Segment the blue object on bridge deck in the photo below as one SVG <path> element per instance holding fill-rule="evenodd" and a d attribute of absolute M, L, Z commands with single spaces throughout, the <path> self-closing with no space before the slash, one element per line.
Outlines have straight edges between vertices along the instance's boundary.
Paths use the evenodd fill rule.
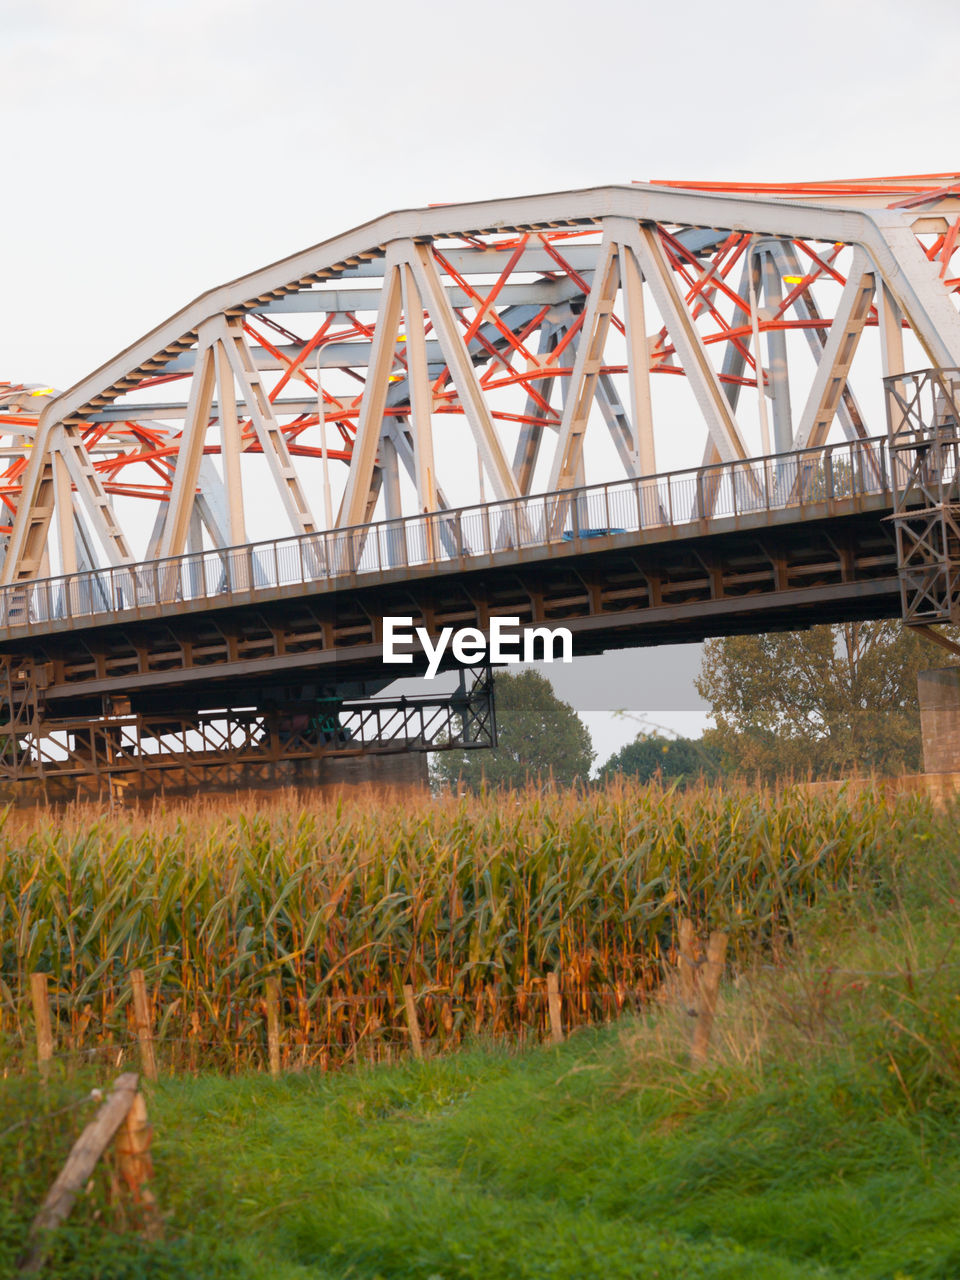
<path fill-rule="evenodd" d="M 562 540 L 570 542 L 577 536 L 583 539 L 596 538 L 626 533 L 627 529 L 610 527 L 611 528 L 588 528 L 580 529 L 578 535 L 573 531 L 565 531 L 562 535 Z"/>

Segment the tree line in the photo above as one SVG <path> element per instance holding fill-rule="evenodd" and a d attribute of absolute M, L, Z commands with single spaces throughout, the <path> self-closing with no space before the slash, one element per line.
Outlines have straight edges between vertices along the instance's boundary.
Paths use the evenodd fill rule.
<path fill-rule="evenodd" d="M 601 780 L 619 774 L 683 782 L 734 774 L 771 781 L 780 778 L 827 778 L 866 773 L 891 775 L 923 769 L 917 686 L 918 672 L 944 663 L 927 642 L 896 621 L 814 626 L 805 631 L 716 638 L 706 641 L 697 690 L 710 706 L 715 726 L 696 739 L 643 732 L 600 766 Z M 492 751 L 448 752 L 435 756 L 434 779 L 440 785 L 490 786 L 521 785 L 530 778 L 547 778 L 566 785 L 588 779 L 596 757 L 589 731 L 571 707 L 556 697 L 548 680 L 529 668 L 515 675 L 498 671 L 495 676 L 498 747 Z"/>

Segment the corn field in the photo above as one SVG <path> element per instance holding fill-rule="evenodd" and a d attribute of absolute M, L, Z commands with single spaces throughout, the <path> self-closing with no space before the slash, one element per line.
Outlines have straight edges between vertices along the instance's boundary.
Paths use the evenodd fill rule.
<path fill-rule="evenodd" d="M 0 833 L 0 1026 L 7 1065 L 28 1060 L 32 1044 L 29 974 L 48 972 L 58 1052 L 118 1064 L 136 1049 L 129 972 L 145 970 L 160 1061 L 164 1069 L 255 1069 L 266 1060 L 264 981 L 280 979 L 282 1058 L 286 1067 L 383 1060 L 406 1049 L 403 983 L 413 985 L 423 1036 L 437 1048 L 452 1046 L 470 1032 L 527 1040 L 542 1035 L 546 1022 L 545 975 L 559 973 L 565 1026 L 608 1019 L 651 998 L 672 961 L 677 918 L 687 913 L 701 929 L 727 927 L 734 951 L 785 936 L 795 908 L 846 885 L 854 890 L 933 817 L 925 801 L 865 794 L 854 799 L 702 789 L 678 794 L 620 781 L 588 793 L 540 790 L 419 802 L 342 801 L 307 810 L 290 801 L 257 808 L 159 810 L 148 817 L 73 815 L 58 825 L 17 826 L 9 814 Z"/>

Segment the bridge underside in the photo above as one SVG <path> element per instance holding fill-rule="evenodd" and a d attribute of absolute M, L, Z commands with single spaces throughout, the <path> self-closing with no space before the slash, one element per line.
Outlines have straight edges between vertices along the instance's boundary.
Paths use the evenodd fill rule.
<path fill-rule="evenodd" d="M 832 621 L 900 616 L 900 590 L 893 532 L 874 512 L 858 515 L 653 544 L 598 549 L 549 561 L 519 562 L 462 573 L 435 574 L 375 588 L 342 589 L 332 596 L 294 597 L 196 613 L 181 613 L 154 621 L 60 633 L 30 640 L 29 657 L 44 674 L 43 705 L 67 715 L 95 714 L 109 708 L 103 699 L 126 697 L 137 710 L 201 710 L 282 697 L 283 690 L 308 685 L 359 694 L 374 692 L 395 677 L 424 674 L 427 659 L 416 650 L 412 666 L 385 668 L 382 659 L 382 617 L 409 616 L 435 640 L 443 627 L 487 627 L 491 615 L 517 617 L 522 625 L 565 626 L 573 632 L 578 657 L 614 648 L 690 642 L 721 634 L 739 634 Z"/>
<path fill-rule="evenodd" d="M 491 616 L 517 617 L 521 624 L 569 627 L 578 657 L 616 648 L 698 641 L 709 636 L 789 629 L 829 622 L 897 617 L 901 609 L 894 536 L 878 499 L 877 510 L 669 541 L 618 546 L 615 536 L 549 561 L 505 563 L 465 573 L 435 573 L 398 583 L 171 616 L 161 619 L 68 631 L 31 640 L 29 649 L 6 642 L 1 662 L 11 704 L 20 707 L 21 725 L 0 760 L 8 780 L 44 779 L 62 789 L 71 777 L 94 789 L 108 776 L 133 777 L 141 795 L 171 789 L 172 770 L 186 777 L 235 778 L 235 785 L 292 785 L 291 763 L 373 751 L 392 752 L 493 745 L 495 736 L 489 683 L 472 678 L 451 698 L 376 700 L 389 675 L 420 675 L 426 668 L 424 653 L 417 649 L 411 666 L 385 668 L 382 659 L 382 618 L 408 615 L 435 640 L 443 627 L 487 629 Z M 52 753 L 39 744 L 53 741 L 64 748 Z"/>

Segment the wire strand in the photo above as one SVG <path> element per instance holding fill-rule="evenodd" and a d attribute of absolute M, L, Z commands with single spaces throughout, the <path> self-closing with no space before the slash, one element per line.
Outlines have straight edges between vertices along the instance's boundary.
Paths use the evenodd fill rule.
<path fill-rule="evenodd" d="M 87 1095 L 51 1112 L 44 1113 L 43 1115 L 27 1117 L 15 1123 L 0 1131 L 0 1141 L 19 1129 L 58 1117 L 94 1101 L 100 1101 L 102 1096 L 100 1089 L 93 1089 Z"/>

